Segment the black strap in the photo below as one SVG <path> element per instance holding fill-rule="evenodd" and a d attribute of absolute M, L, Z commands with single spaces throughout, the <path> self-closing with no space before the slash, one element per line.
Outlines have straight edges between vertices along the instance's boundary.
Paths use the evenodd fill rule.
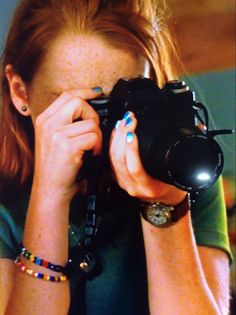
<path fill-rule="evenodd" d="M 97 204 L 97 200 L 99 185 L 102 172 L 102 159 L 98 156 L 93 156 L 92 152 L 88 152 L 84 161 L 85 165 L 83 171 L 84 172 L 83 176 L 87 178 L 88 182 L 87 206 L 86 213 L 84 235 L 83 239 L 74 247 L 70 250 L 69 255 L 69 259 L 68 263 L 66 267 L 66 273 L 69 277 L 74 274 L 82 273 L 89 281 L 101 273 L 101 269 L 99 257 L 96 250 L 95 241 L 97 230 L 97 219 L 98 213 Z"/>

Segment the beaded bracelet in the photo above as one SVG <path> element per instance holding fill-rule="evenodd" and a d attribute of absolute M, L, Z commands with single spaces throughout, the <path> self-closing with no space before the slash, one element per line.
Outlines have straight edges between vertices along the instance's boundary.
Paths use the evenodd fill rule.
<path fill-rule="evenodd" d="M 15 261 L 16 266 L 20 268 L 19 269 L 27 274 L 36 278 L 38 278 L 46 281 L 57 282 L 64 282 L 68 280 L 67 276 L 63 275 L 59 276 L 55 276 L 47 275 L 42 273 L 36 272 L 33 270 L 26 267 L 21 261 L 19 257 L 17 257 L 17 258 Z"/>
<path fill-rule="evenodd" d="M 65 268 L 63 266 L 57 265 L 54 264 L 36 256 L 31 253 L 22 245 L 21 246 L 21 253 L 25 258 L 29 260 L 35 264 L 46 268 L 56 272 L 60 272 L 64 273 Z"/>

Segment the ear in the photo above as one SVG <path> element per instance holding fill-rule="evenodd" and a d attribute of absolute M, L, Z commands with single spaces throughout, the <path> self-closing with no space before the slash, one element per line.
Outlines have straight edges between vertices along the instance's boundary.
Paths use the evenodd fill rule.
<path fill-rule="evenodd" d="M 11 97 L 13 103 L 15 107 L 21 115 L 28 116 L 30 115 L 30 111 L 28 106 L 27 93 L 26 85 L 18 74 L 16 74 L 12 65 L 8 64 L 5 69 L 7 79 L 9 84 Z"/>

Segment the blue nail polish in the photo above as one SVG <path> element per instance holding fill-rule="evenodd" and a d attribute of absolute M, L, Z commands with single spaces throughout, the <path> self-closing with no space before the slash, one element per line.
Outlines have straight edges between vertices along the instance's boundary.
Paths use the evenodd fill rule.
<path fill-rule="evenodd" d="M 100 87 L 95 87 L 91 89 L 94 91 L 92 92 L 98 93 L 102 92 L 102 88 Z"/>
<path fill-rule="evenodd" d="M 132 132 L 128 132 L 126 136 L 126 142 L 129 143 L 133 142 L 134 138 L 134 133 Z"/>
<path fill-rule="evenodd" d="M 125 126 L 129 126 L 133 123 L 133 119 L 130 117 L 128 117 L 125 123 Z"/>
<path fill-rule="evenodd" d="M 119 119 L 116 123 L 114 128 L 117 129 L 118 129 L 118 128 L 120 124 L 120 120 Z"/>
<path fill-rule="evenodd" d="M 124 120 L 125 118 L 125 120 L 129 118 L 131 114 L 129 111 L 125 113 L 123 117 Z"/>

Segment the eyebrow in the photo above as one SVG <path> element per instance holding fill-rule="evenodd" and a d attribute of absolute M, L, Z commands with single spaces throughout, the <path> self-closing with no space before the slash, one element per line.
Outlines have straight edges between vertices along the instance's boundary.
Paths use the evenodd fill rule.
<path fill-rule="evenodd" d="M 49 94 L 55 97 L 59 97 L 65 90 L 66 92 L 66 89 L 60 91 L 56 91 L 56 89 L 54 90 L 48 93 L 51 93 Z M 142 74 L 137 74 L 136 76 L 128 77 L 127 79 L 129 80 L 135 78 L 148 77 Z M 119 77 L 114 84 L 110 92 L 108 93 L 104 93 L 105 96 L 109 96 L 115 85 L 118 81 L 119 79 L 123 79 L 126 77 Z"/>

